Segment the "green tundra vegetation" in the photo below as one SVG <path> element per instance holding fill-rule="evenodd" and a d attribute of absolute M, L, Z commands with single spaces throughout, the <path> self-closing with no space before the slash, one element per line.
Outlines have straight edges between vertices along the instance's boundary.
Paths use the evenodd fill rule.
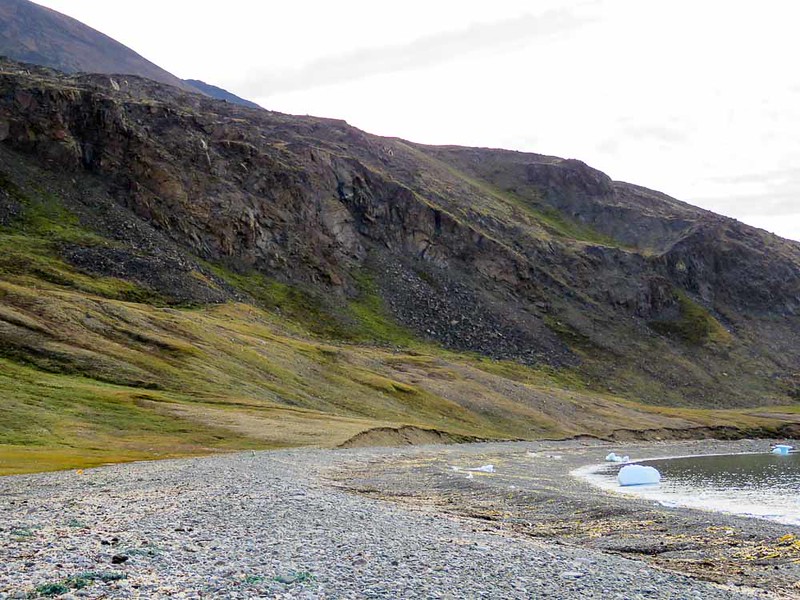
<path fill-rule="evenodd" d="M 107 463 L 238 450 L 300 446 L 336 447 L 366 430 L 406 426 L 438 431 L 455 439 L 513 439 L 558 438 L 581 434 L 605 436 L 616 430 L 728 426 L 770 430 L 781 424 L 769 409 L 717 410 L 655 406 L 637 402 L 635 394 L 619 395 L 590 384 L 584 370 L 529 366 L 450 351 L 418 338 L 390 318 L 368 275 L 359 278 L 359 294 L 332 313 L 330 307 L 312 292 L 271 280 L 260 274 L 235 272 L 220 264 L 207 264 L 218 279 L 239 290 L 247 300 L 205 305 L 177 305 L 129 281 L 81 272 L 61 257 L 63 244 L 113 247 L 116 242 L 84 228 L 54 194 L 34 189 L 22 191 L 5 177 L 0 177 L 0 191 L 20 209 L 0 229 L 0 474 L 87 467 Z M 722 335 L 707 315 L 685 299 L 682 319 L 668 331 L 696 343 Z"/>

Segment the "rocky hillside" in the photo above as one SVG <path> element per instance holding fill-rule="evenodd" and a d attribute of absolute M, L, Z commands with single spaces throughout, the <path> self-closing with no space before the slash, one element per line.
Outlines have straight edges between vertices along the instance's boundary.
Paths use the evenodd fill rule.
<path fill-rule="evenodd" d="M 103 76 L 66 77 L 41 70 L 30 75 L 8 62 L 2 79 L 1 126 L 3 145 L 60 171 L 94 174 L 109 186 L 115 200 L 193 256 L 318 291 L 333 304 L 356 296 L 363 281 L 369 278 L 396 319 L 410 329 L 449 348 L 532 364 L 585 367 L 623 392 L 636 381 L 652 383 L 640 396 L 649 401 L 731 405 L 773 402 L 797 392 L 797 366 L 800 362 L 800 245 L 633 185 L 616 182 L 579 161 L 497 150 L 426 146 L 368 135 L 342 122 L 238 108 L 143 80 L 131 79 L 122 89 Z M 132 256 L 103 260 L 104 249 L 73 249 L 68 258 L 81 268 L 112 272 Z M 154 291 L 174 296 L 176 301 L 208 301 L 214 294 L 189 295 L 156 285 Z"/>
<path fill-rule="evenodd" d="M 614 181 L 577 160 L 491 149 L 427 146 L 369 135 L 340 121 L 288 115 L 241 107 L 132 76 L 121 82 L 102 75 L 69 75 L 8 61 L 0 62 L 0 341 L 3 368 L 19 447 L 44 441 L 29 425 L 66 409 L 60 391 L 42 405 L 35 390 L 61 386 L 103 415 L 57 426 L 64 441 L 86 426 L 119 441 L 119 419 L 156 432 L 167 417 L 192 423 L 162 440 L 162 452 L 266 440 L 271 444 L 339 443 L 367 428 L 409 425 L 470 437 L 533 437 L 730 424 L 742 427 L 776 427 L 793 416 L 800 389 L 800 245 L 634 185 Z"/>

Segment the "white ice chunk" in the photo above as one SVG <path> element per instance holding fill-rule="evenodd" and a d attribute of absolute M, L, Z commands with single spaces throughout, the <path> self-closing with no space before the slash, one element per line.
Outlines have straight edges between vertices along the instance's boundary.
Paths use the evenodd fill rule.
<path fill-rule="evenodd" d="M 772 450 L 772 454 L 788 455 L 790 451 L 793 447 L 789 445 L 780 444 L 774 446 Z"/>
<path fill-rule="evenodd" d="M 661 476 L 657 469 L 653 467 L 640 465 L 626 465 L 618 472 L 618 481 L 621 486 L 626 486 L 650 484 L 655 484 L 660 482 Z"/>
<path fill-rule="evenodd" d="M 621 456 L 616 454 L 613 452 L 606 456 L 605 460 L 609 462 L 613 462 L 617 463 L 624 462 L 629 462 L 629 456 Z"/>

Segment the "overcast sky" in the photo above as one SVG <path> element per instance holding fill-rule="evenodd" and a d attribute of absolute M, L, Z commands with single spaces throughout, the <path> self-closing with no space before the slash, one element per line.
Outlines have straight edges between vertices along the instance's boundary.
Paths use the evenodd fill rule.
<path fill-rule="evenodd" d="M 800 5 L 789 0 L 729 1 L 556 0 L 493 1 L 407 0 L 395 3 L 349 0 L 288 2 L 149 0 L 122 3 L 105 0 L 38 0 L 42 4 L 68 14 L 122 42 L 174 74 L 219 85 L 275 111 L 342 118 L 368 132 L 426 143 L 500 147 L 580 159 L 618 179 L 636 183 L 800 241 Z"/>

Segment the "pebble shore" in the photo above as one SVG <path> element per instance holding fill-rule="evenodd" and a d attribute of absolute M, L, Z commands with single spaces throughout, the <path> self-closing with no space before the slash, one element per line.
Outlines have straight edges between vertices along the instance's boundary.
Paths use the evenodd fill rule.
<path fill-rule="evenodd" d="M 396 455 L 408 456 L 418 450 L 365 449 L 345 450 L 298 450 L 246 453 L 199 458 L 115 465 L 79 472 L 72 471 L 0 478 L 0 600 L 39 597 L 46 594 L 63 598 L 359 598 L 584 598 L 613 599 L 670 598 L 681 599 L 754 598 L 755 591 L 726 588 L 662 570 L 610 553 L 570 547 L 522 536 L 484 531 L 468 522 L 352 493 L 336 485 L 328 475 Z"/>

